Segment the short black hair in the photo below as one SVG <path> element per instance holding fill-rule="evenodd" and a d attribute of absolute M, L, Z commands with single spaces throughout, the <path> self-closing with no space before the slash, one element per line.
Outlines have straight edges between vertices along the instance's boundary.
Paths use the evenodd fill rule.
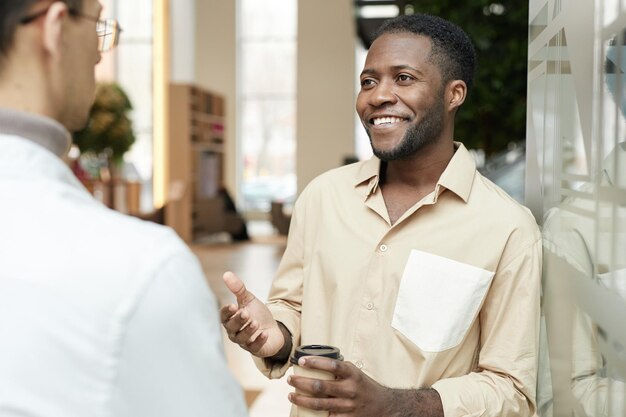
<path fill-rule="evenodd" d="M 426 14 L 401 15 L 382 24 L 376 34 L 374 39 L 388 33 L 411 33 L 425 36 L 430 38 L 432 47 L 429 59 L 439 68 L 442 76 L 442 84 L 446 85 L 449 81 L 459 79 L 465 82 L 469 91 L 473 84 L 476 62 L 476 53 L 472 42 L 468 35 L 457 25 L 439 17 Z"/>
<path fill-rule="evenodd" d="M 28 10 L 40 0 L 0 0 L 0 59 L 7 55 L 12 46 L 15 32 L 21 21 L 25 16 Z M 82 11 L 83 0 L 60 0 L 68 5 L 71 10 Z"/>

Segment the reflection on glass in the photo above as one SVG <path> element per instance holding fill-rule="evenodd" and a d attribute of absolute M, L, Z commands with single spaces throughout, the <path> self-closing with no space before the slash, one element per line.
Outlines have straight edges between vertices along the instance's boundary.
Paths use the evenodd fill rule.
<path fill-rule="evenodd" d="M 547 27 L 548 23 L 548 4 L 546 3 L 542 9 L 532 21 L 529 27 L 529 41 L 531 42 L 537 38 Z"/>
<path fill-rule="evenodd" d="M 580 186 L 575 190 L 565 180 L 561 184 L 561 193 L 566 197 L 560 204 L 546 212 L 543 224 L 544 254 L 544 306 L 538 399 L 539 414 L 543 417 L 555 415 L 570 415 L 594 417 L 626 416 L 626 359 L 621 341 L 625 339 L 624 325 L 616 331 L 613 323 L 606 319 L 604 302 L 618 307 L 619 311 L 609 313 L 620 314 L 626 305 L 626 139 L 621 125 L 626 119 L 626 58 L 624 37 L 620 35 L 612 38 L 605 46 L 604 85 L 605 91 L 599 130 L 600 136 L 596 142 L 597 156 L 594 174 L 587 179 L 582 175 L 578 176 Z M 563 146 L 561 150 L 562 173 L 572 172 L 570 164 L 584 148 Z M 561 113 L 561 125 L 572 119 Z M 561 103 L 568 98 L 565 91 L 561 90 Z"/>

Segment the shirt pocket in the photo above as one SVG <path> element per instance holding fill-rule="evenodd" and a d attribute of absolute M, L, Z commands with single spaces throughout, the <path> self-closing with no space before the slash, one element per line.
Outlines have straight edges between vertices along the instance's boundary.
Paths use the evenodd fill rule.
<path fill-rule="evenodd" d="M 494 273 L 477 267 L 421 251 L 412 250 L 403 273 L 395 306 L 392 324 L 393 328 L 400 332 L 424 352 L 440 352 L 455 347 L 461 342 L 475 318 L 491 283 Z"/>

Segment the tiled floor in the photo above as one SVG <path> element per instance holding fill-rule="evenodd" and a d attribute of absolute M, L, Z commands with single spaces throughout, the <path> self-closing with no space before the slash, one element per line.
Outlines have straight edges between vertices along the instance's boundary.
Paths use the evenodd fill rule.
<path fill-rule="evenodd" d="M 220 305 L 235 301 L 233 297 L 222 282 L 222 274 L 226 271 L 231 270 L 240 277 L 246 285 L 258 298 L 265 300 L 269 291 L 272 279 L 284 250 L 286 239 L 282 237 L 270 235 L 256 236 L 248 243 L 197 245 L 191 247 L 200 260 L 210 285 L 219 300 Z M 250 405 L 250 417 L 280 417 L 289 415 L 290 405 L 286 395 L 291 391 L 284 378 L 277 381 L 269 381 L 256 369 L 249 354 L 228 340 L 224 333 L 226 355 L 230 368 L 246 392 L 248 401 Z"/>

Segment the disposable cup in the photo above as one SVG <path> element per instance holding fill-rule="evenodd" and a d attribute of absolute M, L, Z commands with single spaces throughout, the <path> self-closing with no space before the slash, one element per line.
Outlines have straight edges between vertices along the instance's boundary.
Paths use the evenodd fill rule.
<path fill-rule="evenodd" d="M 297 348 L 290 360 L 293 365 L 294 371 L 294 375 L 321 380 L 331 380 L 335 379 L 334 374 L 324 371 L 311 369 L 302 367 L 298 365 L 298 361 L 301 357 L 310 356 L 315 356 L 326 357 L 338 360 L 344 360 L 339 349 L 333 346 L 325 345 L 304 345 Z M 328 417 L 329 411 L 319 411 L 301 407 L 295 407 L 295 417 Z M 296 393 L 303 395 L 309 395 L 297 389 Z"/>

